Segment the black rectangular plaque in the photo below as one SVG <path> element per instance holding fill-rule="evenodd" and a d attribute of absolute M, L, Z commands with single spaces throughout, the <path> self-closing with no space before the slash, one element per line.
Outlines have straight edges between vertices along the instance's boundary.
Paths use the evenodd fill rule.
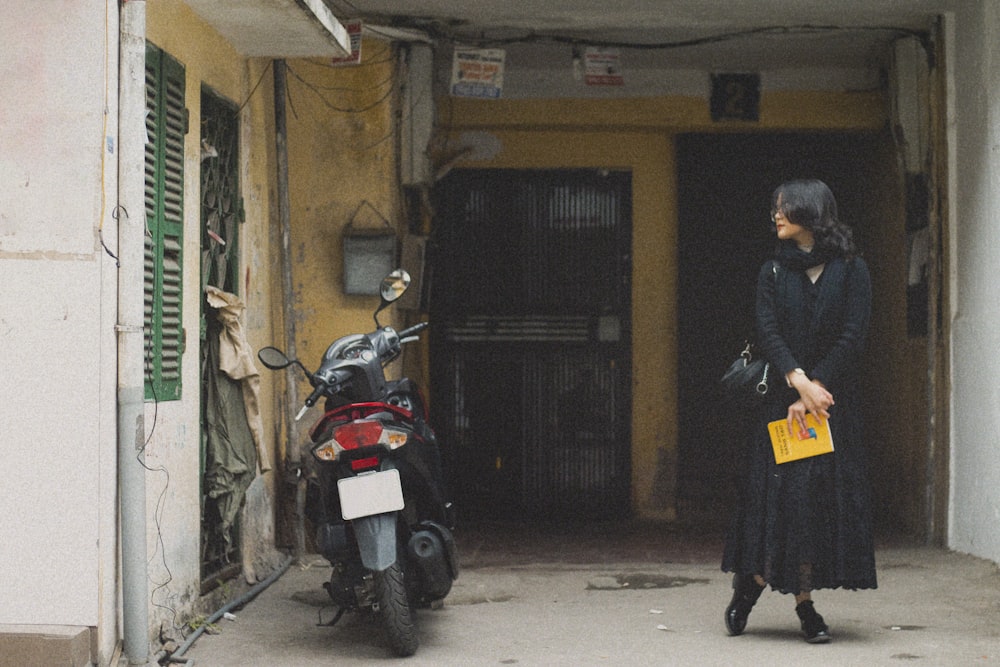
<path fill-rule="evenodd" d="M 760 85 L 760 74 L 732 73 L 724 73 L 711 75 L 712 88 L 710 102 L 711 117 L 713 121 L 735 120 L 748 121 L 759 121 Z"/>

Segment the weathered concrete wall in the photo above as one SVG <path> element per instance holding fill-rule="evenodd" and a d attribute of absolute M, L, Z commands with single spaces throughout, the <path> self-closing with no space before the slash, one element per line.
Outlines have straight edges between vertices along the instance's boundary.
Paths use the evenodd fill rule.
<path fill-rule="evenodd" d="M 1000 389 L 1000 298 L 996 275 L 1000 260 L 1000 219 L 996 213 L 1000 208 L 1000 116 L 996 103 L 1000 96 L 1000 1 L 988 0 L 967 4 L 955 18 L 954 61 L 954 113 L 956 137 L 951 198 L 951 268 L 952 384 L 951 497 L 948 546 L 1000 563 Z"/>

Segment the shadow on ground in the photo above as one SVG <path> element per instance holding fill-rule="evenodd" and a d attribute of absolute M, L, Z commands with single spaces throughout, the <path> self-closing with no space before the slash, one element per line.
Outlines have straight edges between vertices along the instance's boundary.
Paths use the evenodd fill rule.
<path fill-rule="evenodd" d="M 455 531 L 462 566 L 467 568 L 510 566 L 545 563 L 584 564 L 597 565 L 626 562 L 694 564 L 720 561 L 725 537 L 726 521 L 723 515 L 691 517 L 671 523 L 634 520 L 592 523 L 572 522 L 538 522 L 528 523 L 485 521 L 467 521 L 460 524 Z M 902 534 L 889 533 L 876 536 L 878 549 L 923 546 L 915 538 Z"/>

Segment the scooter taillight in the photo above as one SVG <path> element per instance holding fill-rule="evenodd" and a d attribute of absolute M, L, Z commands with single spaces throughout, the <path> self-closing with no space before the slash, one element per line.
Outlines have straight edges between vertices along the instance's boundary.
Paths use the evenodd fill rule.
<path fill-rule="evenodd" d="M 333 431 L 332 436 L 344 449 L 353 449 L 378 443 L 384 429 L 380 422 L 372 420 L 359 420 L 338 427 Z"/>
<path fill-rule="evenodd" d="M 343 424 L 333 429 L 329 439 L 314 447 L 312 452 L 315 457 L 322 461 L 333 461 L 337 460 L 341 452 L 374 445 L 381 445 L 390 450 L 403 446 L 407 440 L 407 432 L 400 430 L 386 427 L 379 421 L 362 419 Z"/>

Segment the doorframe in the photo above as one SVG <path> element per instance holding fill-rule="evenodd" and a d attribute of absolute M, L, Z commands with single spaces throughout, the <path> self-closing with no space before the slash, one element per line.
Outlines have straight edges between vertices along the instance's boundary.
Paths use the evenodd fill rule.
<path fill-rule="evenodd" d="M 450 445 L 455 488 L 464 490 L 464 503 L 504 514 L 531 518 L 627 516 L 631 510 L 631 337 L 632 173 L 626 170 L 580 169 L 456 168 L 437 184 L 434 196 L 438 228 L 429 240 L 438 255 L 435 284 L 440 293 L 430 312 L 436 324 L 430 345 L 438 384 L 446 386 L 431 403 L 444 407 L 436 419 Z M 504 430 L 486 417 L 513 412 L 503 423 L 520 426 L 522 437 L 493 437 Z M 592 407 L 571 418 L 563 401 L 576 407 L 592 391 L 599 395 Z M 611 405 L 608 419 L 595 429 L 584 428 L 583 422 L 599 413 L 604 405 Z M 496 387 L 510 378 L 520 388 L 508 388 L 521 398 L 495 398 Z M 569 386 L 567 374 L 577 377 L 584 372 L 590 380 Z M 536 406 L 551 399 L 552 409 L 528 410 L 522 404 Z M 589 441 L 596 456 L 588 460 L 580 450 Z M 471 301 L 461 295 L 469 290 L 485 296 Z M 566 252 L 551 252 L 552 242 Z M 469 388 L 478 377 L 479 391 Z M 564 446 L 566 455 L 552 455 Z"/>
<path fill-rule="evenodd" d="M 929 57 L 934 66 L 929 68 L 926 87 L 927 97 L 922 103 L 928 108 L 928 167 L 930 202 L 929 226 L 931 231 L 928 329 L 929 401 L 927 417 L 930 423 L 928 443 L 926 543 L 945 547 L 948 542 L 951 501 L 950 497 L 952 412 L 951 353 L 954 280 L 951 275 L 954 249 L 952 221 L 955 217 L 955 153 L 957 125 L 954 117 L 955 99 L 953 62 L 955 46 L 953 18 L 940 17 L 932 30 L 930 44 L 933 51 Z"/>
<path fill-rule="evenodd" d="M 538 126 L 530 130 L 493 129 L 490 133 L 505 149 L 488 159 L 463 161 L 461 166 L 491 168 L 536 169 L 608 169 L 632 172 L 632 379 L 630 480 L 632 515 L 639 519 L 673 521 L 676 517 L 676 383 L 667 380 L 676 376 L 677 353 L 675 336 L 670 335 L 676 315 L 676 253 L 676 202 L 669 184 L 675 181 L 672 137 L 670 133 L 617 129 L 585 132 L 549 130 Z M 615 127 L 616 121 L 609 119 L 608 126 Z M 552 112 L 542 114 L 552 119 Z"/>

